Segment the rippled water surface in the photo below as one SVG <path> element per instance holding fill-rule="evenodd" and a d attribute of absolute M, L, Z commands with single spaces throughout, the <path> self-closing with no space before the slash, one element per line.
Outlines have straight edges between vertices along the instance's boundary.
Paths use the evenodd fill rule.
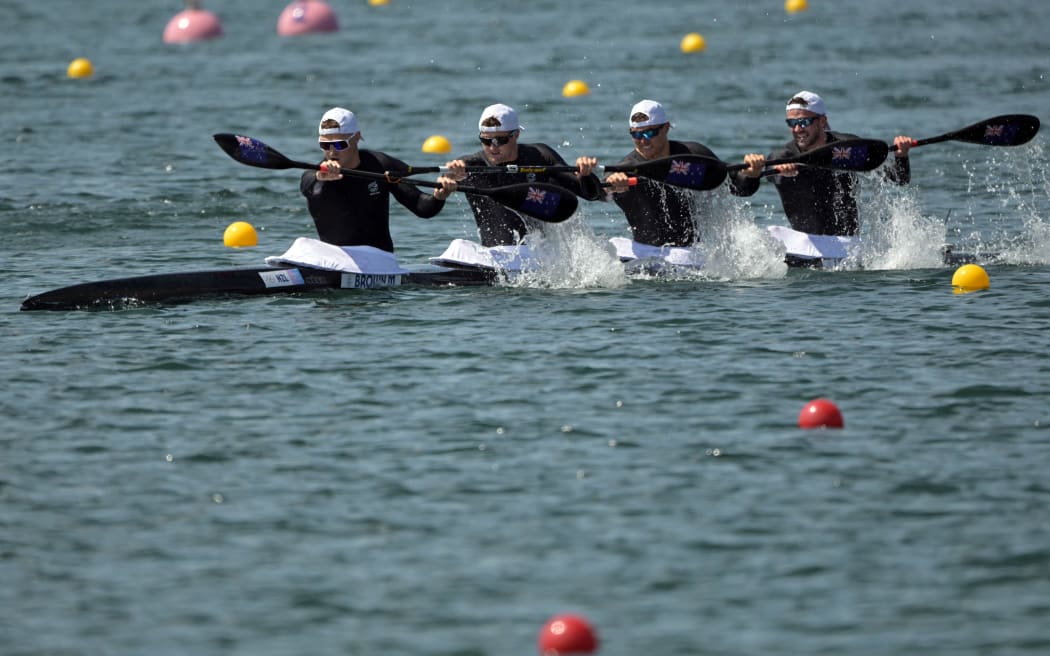
<path fill-rule="evenodd" d="M 5 654 L 529 654 L 542 623 L 555 612 L 582 612 L 597 626 L 604 654 L 1044 654 L 1050 652 L 1050 410 L 1050 191 L 1044 136 L 1013 150 L 947 142 L 913 150 L 913 185 L 890 190 L 865 180 L 863 222 L 870 246 L 856 265 L 840 271 L 787 271 L 762 233 L 783 220 L 771 185 L 746 200 L 715 193 L 701 200 L 713 266 L 707 276 L 662 280 L 627 278 L 604 254 L 602 242 L 626 231 L 616 207 L 590 204 L 552 235 L 564 246 L 566 262 L 522 283 L 489 288 L 403 289 L 199 302 L 112 312 L 18 312 L 23 297 L 63 285 L 128 275 L 256 265 L 313 228 L 297 188 L 298 172 L 245 168 L 226 157 L 210 139 L 214 132 L 250 133 L 295 159 L 312 159 L 316 119 L 331 105 L 349 105 L 360 117 L 367 145 L 424 166 L 449 157 L 419 152 L 427 135 L 444 134 L 458 153 L 471 152 L 478 113 L 493 101 L 518 106 L 529 140 L 554 144 L 567 159 L 590 153 L 611 164 L 631 149 L 623 121 L 632 103 L 649 96 L 669 105 L 676 138 L 702 140 L 728 161 L 784 143 L 783 103 L 805 87 L 826 97 L 833 128 L 878 138 L 934 136 L 1000 113 L 1048 116 L 1050 29 L 1043 4 L 1026 2 L 811 3 L 808 12 L 786 15 L 782 3 L 448 2 L 333 3 L 343 29 L 333 34 L 282 40 L 273 31 L 282 4 L 212 0 L 227 32 L 220 40 L 180 47 L 161 44 L 163 26 L 182 4 L 49 0 L 10 5 L 0 86 L 0 223 L 8 281 L 0 291 L 1 365 L 8 381 L 0 401 L 0 650 Z M 457 198 L 429 222 L 395 208 L 392 232 L 403 264 L 419 264 L 474 228 L 465 202 Z M 969 252 L 1002 253 L 986 292 L 956 295 L 938 253 L 945 242 Z M 795 423 L 806 401 L 833 398 L 846 418 L 842 431 L 801 431 Z M 224 249 L 222 231 L 233 220 L 250 220 L 261 233 L 257 249 Z M 65 66 L 81 55 L 95 63 L 91 79 L 68 80 Z M 678 41 L 694 30 L 705 35 L 707 51 L 683 56 Z M 564 99 L 560 89 L 572 78 L 588 82 L 590 95 Z"/>

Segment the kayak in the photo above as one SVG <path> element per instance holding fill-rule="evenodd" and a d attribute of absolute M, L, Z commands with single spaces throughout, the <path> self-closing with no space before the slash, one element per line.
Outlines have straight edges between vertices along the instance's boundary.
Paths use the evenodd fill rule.
<path fill-rule="evenodd" d="M 487 247 L 466 239 L 454 239 L 441 255 L 430 259 L 430 264 L 410 269 L 401 267 L 394 254 L 367 246 L 340 247 L 302 236 L 282 255 L 264 258 L 267 266 L 144 275 L 70 285 L 28 297 L 22 302 L 20 310 L 122 309 L 149 303 L 175 303 L 210 297 L 272 295 L 328 290 L 371 289 L 409 286 L 468 286 L 491 285 L 549 265 L 546 260 L 554 256 L 527 239 L 520 245 Z M 668 274 L 705 268 L 705 258 L 701 248 L 645 245 L 620 236 L 609 239 L 610 251 L 624 264 L 627 274 Z M 841 265 L 860 244 L 859 237 L 836 237 L 806 234 L 781 226 L 769 226 L 770 235 L 785 246 L 785 263 L 792 268 L 831 268 Z M 945 265 L 958 265 L 978 261 L 973 254 L 955 253 L 947 246 L 943 251 Z"/>
<path fill-rule="evenodd" d="M 29 297 L 21 303 L 22 311 L 40 310 L 121 309 L 148 303 L 187 301 L 209 297 L 269 295 L 336 289 L 371 289 L 409 285 L 454 286 L 492 285 L 495 280 L 494 276 L 484 271 L 435 267 L 410 271 L 404 274 L 358 274 L 298 266 L 294 267 L 266 267 L 157 274 L 84 283 L 60 288 Z"/>
<path fill-rule="evenodd" d="M 181 302 L 210 297 L 288 294 L 321 290 L 372 289 L 413 285 L 436 286 L 472 286 L 493 284 L 499 276 L 493 271 L 426 266 L 410 270 L 398 266 L 395 255 L 368 246 L 338 247 L 308 238 L 299 238 L 284 255 L 266 258 L 266 266 L 250 268 L 155 274 L 83 283 L 59 288 L 26 298 L 20 306 L 23 311 L 44 310 L 119 309 L 160 302 Z"/>

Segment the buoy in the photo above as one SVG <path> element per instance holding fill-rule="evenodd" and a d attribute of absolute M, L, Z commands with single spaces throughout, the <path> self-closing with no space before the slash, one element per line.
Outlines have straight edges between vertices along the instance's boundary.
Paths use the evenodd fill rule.
<path fill-rule="evenodd" d="M 237 221 L 230 224 L 226 229 L 224 233 L 224 245 L 232 248 L 236 248 L 256 246 L 258 242 L 257 234 L 254 228 L 250 223 L 243 221 Z"/>
<path fill-rule="evenodd" d="M 832 401 L 822 398 L 818 398 L 807 403 L 800 413 L 798 420 L 799 427 L 804 429 L 823 428 L 844 428 L 844 421 L 840 410 Z"/>
<path fill-rule="evenodd" d="M 68 65 L 67 72 L 68 77 L 76 79 L 89 77 L 93 75 L 93 66 L 90 60 L 83 58 L 76 58 Z"/>
<path fill-rule="evenodd" d="M 685 35 L 681 41 L 680 48 L 683 53 L 693 53 L 700 52 L 706 49 L 706 42 L 703 36 L 698 33 L 690 33 Z"/>
<path fill-rule="evenodd" d="M 425 140 L 421 148 L 422 152 L 442 154 L 451 152 L 452 148 L 451 144 L 447 138 L 441 135 L 432 135 Z"/>
<path fill-rule="evenodd" d="M 297 0 L 285 7 L 278 19 L 277 26 L 277 33 L 282 36 L 291 36 L 312 33 L 333 32 L 338 30 L 338 23 L 334 12 L 328 4 L 322 0 Z"/>
<path fill-rule="evenodd" d="M 958 268 L 954 273 L 952 279 L 953 291 L 958 294 L 967 293 L 982 290 L 987 290 L 990 286 L 990 280 L 986 271 L 978 265 L 974 264 L 965 264 Z"/>
<path fill-rule="evenodd" d="M 538 641 L 538 649 L 541 656 L 563 656 L 571 654 L 590 654 L 596 652 L 598 645 L 598 641 L 595 631 L 589 622 L 581 616 L 572 614 L 555 615 L 544 625 L 539 634 Z"/>
<path fill-rule="evenodd" d="M 191 6 L 191 7 L 173 16 L 166 26 L 163 33 L 163 43 L 185 43 L 215 38 L 224 34 L 221 22 L 217 16 L 211 12 Z"/>
<path fill-rule="evenodd" d="M 384 6 L 389 4 L 389 0 L 368 0 L 369 5 L 374 6 Z"/>
<path fill-rule="evenodd" d="M 796 13 L 808 10 L 808 0 L 785 0 L 785 11 L 788 13 Z"/>
<path fill-rule="evenodd" d="M 586 82 L 579 80 L 571 80 L 564 85 L 562 92 L 564 97 L 574 97 L 589 94 L 590 90 Z"/>

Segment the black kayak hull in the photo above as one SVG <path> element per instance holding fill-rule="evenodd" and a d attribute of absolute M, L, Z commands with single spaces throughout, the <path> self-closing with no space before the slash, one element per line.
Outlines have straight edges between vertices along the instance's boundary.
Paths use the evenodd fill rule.
<path fill-rule="evenodd" d="M 942 261 L 945 266 L 960 266 L 966 264 L 995 264 L 999 258 L 999 254 L 993 253 L 979 254 L 963 252 L 954 252 L 951 246 L 947 245 L 942 249 Z M 842 260 L 826 260 L 819 258 L 804 257 L 791 254 L 786 254 L 785 263 L 790 268 L 807 268 L 811 269 L 832 268 L 842 262 Z"/>
<path fill-rule="evenodd" d="M 60 288 L 29 297 L 21 303 L 22 311 L 47 310 L 118 309 L 144 304 L 186 301 L 208 297 L 274 295 L 338 289 L 367 289 L 408 285 L 447 286 L 493 285 L 497 278 L 496 272 L 477 269 L 455 269 L 433 267 L 399 275 L 346 273 L 298 266 L 248 268 L 145 275 L 78 284 Z"/>
<path fill-rule="evenodd" d="M 156 274 L 83 283 L 59 288 L 26 298 L 20 306 L 21 311 L 60 310 L 121 309 L 146 304 L 183 302 L 210 297 L 276 295 L 324 290 L 385 288 L 408 285 L 421 286 L 468 286 L 491 285 L 498 281 L 501 274 L 491 269 L 469 266 L 460 267 L 434 266 L 397 275 L 379 274 L 357 274 L 318 269 L 302 266 L 284 266 Z M 947 247 L 944 253 L 944 264 L 957 266 L 989 259 L 966 253 L 954 253 Z M 825 260 L 795 257 L 788 255 L 785 262 L 792 268 L 825 268 Z"/>

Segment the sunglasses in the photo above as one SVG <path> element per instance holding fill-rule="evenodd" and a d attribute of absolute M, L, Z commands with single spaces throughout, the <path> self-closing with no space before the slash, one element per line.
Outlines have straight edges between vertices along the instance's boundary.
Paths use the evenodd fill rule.
<path fill-rule="evenodd" d="M 319 146 L 321 149 L 326 151 L 334 148 L 337 151 L 341 151 L 346 149 L 350 146 L 350 142 L 347 140 L 339 140 L 335 141 L 319 141 Z"/>
<path fill-rule="evenodd" d="M 813 123 L 818 120 L 821 116 L 810 116 L 812 117 L 794 118 L 787 118 L 786 122 L 789 128 L 794 129 L 795 127 L 808 128 Z"/>
<path fill-rule="evenodd" d="M 629 131 L 631 137 L 636 140 L 641 140 L 645 139 L 650 140 L 656 136 L 662 131 L 664 126 L 660 126 L 652 127 L 638 131 Z"/>
<path fill-rule="evenodd" d="M 479 136 L 479 140 L 483 145 L 488 146 L 494 145 L 499 146 L 509 143 L 512 138 L 518 134 L 518 131 L 514 131 L 505 136 L 499 136 L 489 137 Z"/>

